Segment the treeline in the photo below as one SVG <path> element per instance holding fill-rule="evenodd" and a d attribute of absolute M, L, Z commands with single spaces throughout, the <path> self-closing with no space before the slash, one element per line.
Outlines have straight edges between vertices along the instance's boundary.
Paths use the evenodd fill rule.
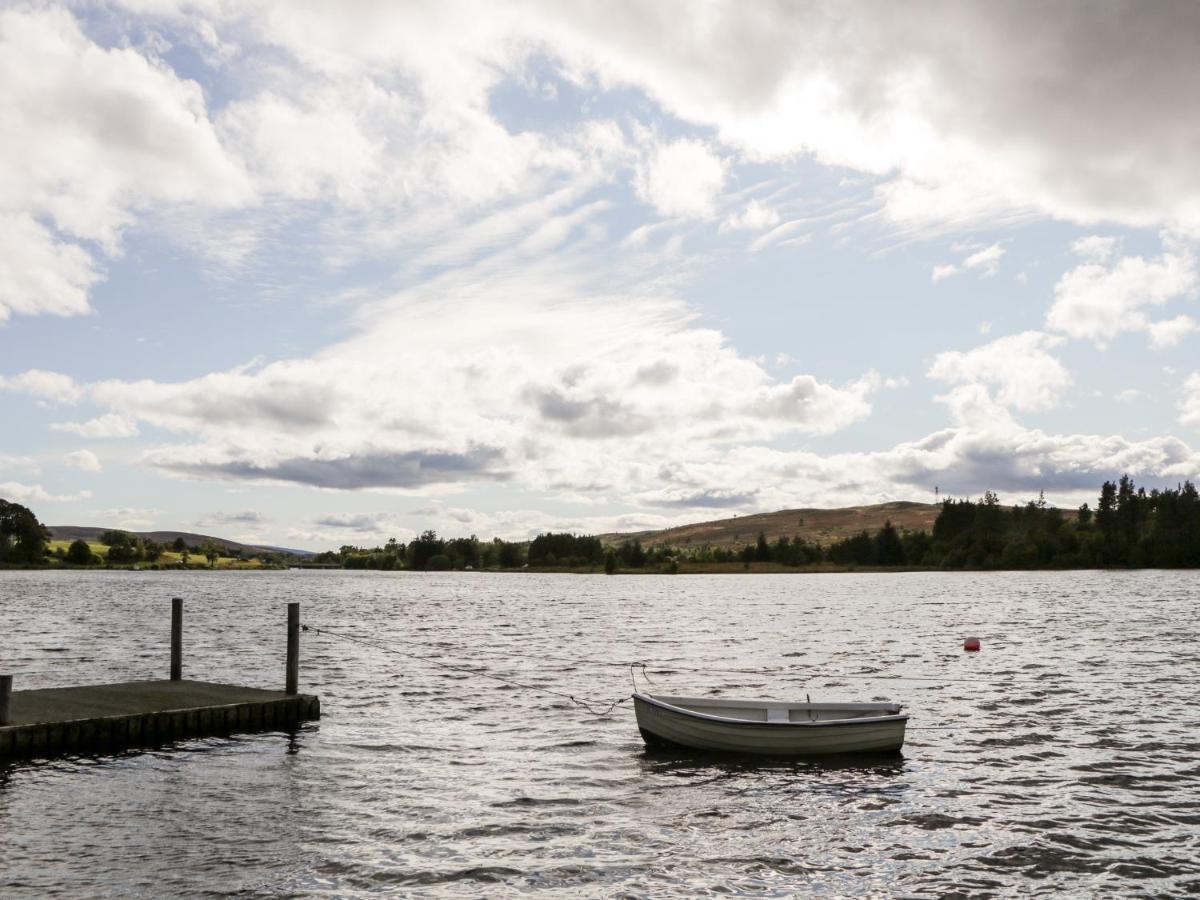
<path fill-rule="evenodd" d="M 364 548 L 348 545 L 307 558 L 308 563 L 339 565 L 348 569 L 439 571 L 471 569 L 557 568 L 564 567 L 577 568 L 603 565 L 606 551 L 598 537 L 550 533 L 540 535 L 528 542 L 512 542 L 497 538 L 484 542 L 475 537 L 443 539 L 432 530 L 428 530 L 407 544 L 391 538 L 384 546 Z"/>
<path fill-rule="evenodd" d="M 980 502 L 947 501 L 934 524 L 930 553 L 922 565 L 932 564 L 947 568 L 1042 568 L 1141 567 L 1189 568 L 1200 567 L 1200 495 L 1190 481 L 1172 489 L 1145 491 L 1125 475 L 1117 482 L 1104 482 L 1094 511 L 1085 502 L 1071 519 L 1040 501 L 1004 509 L 990 492 Z"/>
<path fill-rule="evenodd" d="M 1073 514 L 1047 505 L 1042 496 L 1023 505 L 1004 507 L 990 490 L 979 500 L 944 500 L 931 531 L 899 531 L 889 522 L 873 533 L 865 530 L 826 546 L 782 537 L 771 543 L 760 533 L 757 543 L 734 550 L 707 547 L 683 551 L 678 558 L 696 562 L 723 562 L 735 558 L 746 564 L 768 561 L 793 567 L 823 563 L 839 566 L 908 567 L 927 569 L 1009 569 L 1127 567 L 1200 568 L 1200 494 L 1191 482 L 1166 490 L 1138 488 L 1127 475 L 1116 482 L 1104 482 L 1094 511 L 1086 502 Z"/>

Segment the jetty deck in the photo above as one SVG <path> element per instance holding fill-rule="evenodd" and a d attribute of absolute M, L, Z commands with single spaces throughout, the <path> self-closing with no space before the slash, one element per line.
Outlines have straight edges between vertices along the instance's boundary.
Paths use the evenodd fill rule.
<path fill-rule="evenodd" d="M 106 753 L 141 747 L 152 747 L 190 738 L 274 730 L 292 730 L 301 722 L 320 717 L 320 702 L 316 696 L 196 681 L 159 680 L 11 692 L 9 724 L 0 727 L 0 757 L 39 757 L 75 753 Z"/>
<path fill-rule="evenodd" d="M 13 675 L 0 674 L 0 759 L 120 752 L 131 748 L 154 747 L 191 738 L 277 730 L 293 730 L 302 722 L 321 718 L 319 697 L 298 693 L 300 624 L 299 603 L 288 603 L 285 689 L 281 691 L 182 679 L 183 600 L 173 597 L 170 637 L 170 679 L 13 691 Z"/>

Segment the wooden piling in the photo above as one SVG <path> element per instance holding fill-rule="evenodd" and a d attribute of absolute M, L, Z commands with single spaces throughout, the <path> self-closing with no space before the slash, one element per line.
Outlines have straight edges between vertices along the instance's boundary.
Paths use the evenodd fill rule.
<path fill-rule="evenodd" d="M 300 604 L 296 602 L 288 603 L 287 618 L 287 646 L 285 692 L 288 696 L 298 694 L 299 641 L 300 635 Z"/>
<path fill-rule="evenodd" d="M 13 675 L 0 675 L 0 726 L 5 726 L 10 724 L 11 718 L 11 699 Z"/>
<path fill-rule="evenodd" d="M 170 680 L 175 681 L 182 681 L 182 636 L 183 598 L 176 597 L 172 599 L 171 646 Z"/>

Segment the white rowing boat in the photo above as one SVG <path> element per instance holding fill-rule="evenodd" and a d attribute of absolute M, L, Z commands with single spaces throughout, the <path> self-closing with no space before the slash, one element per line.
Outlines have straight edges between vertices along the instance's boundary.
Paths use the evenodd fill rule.
<path fill-rule="evenodd" d="M 899 703 L 822 703 L 667 696 L 634 692 L 633 697 L 638 727 L 648 747 L 681 747 L 708 751 L 797 756 L 854 753 L 896 752 L 902 748 L 908 715 L 901 713 Z"/>

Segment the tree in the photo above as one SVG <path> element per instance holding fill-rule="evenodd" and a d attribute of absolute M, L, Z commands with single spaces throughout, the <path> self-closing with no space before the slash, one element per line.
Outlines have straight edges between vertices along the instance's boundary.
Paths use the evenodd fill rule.
<path fill-rule="evenodd" d="M 646 561 L 646 555 L 640 539 L 636 539 L 632 542 L 624 542 L 618 551 L 620 559 L 628 568 L 644 568 Z"/>
<path fill-rule="evenodd" d="M 1080 526 L 1086 528 L 1092 523 L 1093 513 L 1086 501 L 1079 507 L 1077 519 Z"/>
<path fill-rule="evenodd" d="M 219 547 L 211 540 L 206 540 L 203 544 L 201 548 L 203 554 L 207 560 L 210 568 L 215 567 L 217 561 L 221 555 Z"/>
<path fill-rule="evenodd" d="M 171 548 L 174 552 L 182 554 L 187 550 L 187 545 L 185 540 L 182 536 L 178 536 L 171 544 Z"/>
<path fill-rule="evenodd" d="M 771 557 L 770 547 L 764 533 L 760 531 L 757 537 L 754 556 L 756 561 L 770 561 Z"/>
<path fill-rule="evenodd" d="M 445 542 L 439 538 L 436 532 L 432 530 L 426 530 L 419 537 L 408 544 L 407 550 L 409 566 L 415 570 L 423 570 L 430 568 L 429 563 L 436 556 L 443 556 L 445 551 Z"/>
<path fill-rule="evenodd" d="M 91 565 L 93 562 L 93 554 L 87 542 L 81 539 L 77 539 L 70 544 L 65 557 L 66 562 L 73 565 Z"/>
<path fill-rule="evenodd" d="M 29 565 L 41 563 L 45 555 L 49 532 L 29 509 L 21 505 L 0 499 L 0 562 L 5 562 Z"/>
<path fill-rule="evenodd" d="M 890 521 L 886 520 L 884 526 L 877 532 L 874 542 L 874 555 L 876 564 L 884 566 L 900 566 L 906 563 L 905 549 L 897 531 Z"/>
<path fill-rule="evenodd" d="M 120 564 L 135 563 L 142 558 L 142 548 L 140 540 L 128 532 L 117 530 L 103 532 L 99 541 L 109 547 L 106 557 L 107 563 Z"/>

